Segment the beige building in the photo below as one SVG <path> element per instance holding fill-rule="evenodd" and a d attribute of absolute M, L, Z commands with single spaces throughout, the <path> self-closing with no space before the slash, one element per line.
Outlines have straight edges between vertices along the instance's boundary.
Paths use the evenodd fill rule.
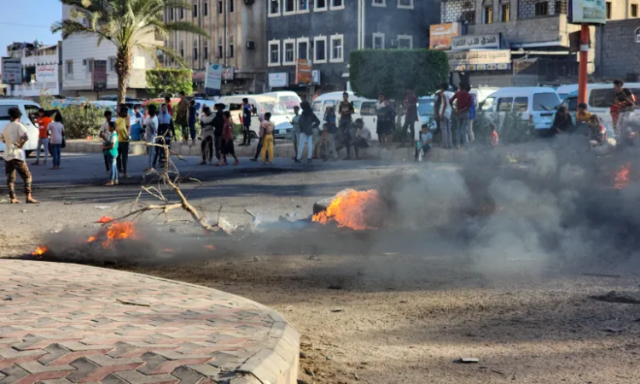
<path fill-rule="evenodd" d="M 578 55 L 570 52 L 570 34 L 579 31 L 581 27 L 567 23 L 567 0 L 552 1 L 540 0 L 449 0 L 444 2 L 441 11 L 441 23 L 458 23 L 461 36 L 476 37 L 496 36 L 500 41 L 500 49 L 510 51 L 511 59 L 510 65 L 499 70 L 487 71 L 483 65 L 481 70 L 475 70 L 455 71 L 455 77 L 468 80 L 475 84 L 500 86 L 554 84 L 577 80 Z M 607 19 L 612 20 L 638 17 L 640 0 L 614 0 L 606 2 Z M 593 42 L 589 56 L 589 73 L 595 72 L 595 48 Z M 595 27 L 591 27 L 591 41 L 595 42 Z"/>
<path fill-rule="evenodd" d="M 267 10 L 265 1 L 243 0 L 188 0 L 192 5 L 191 11 L 171 8 L 165 10 L 165 21 L 170 22 L 180 21 L 190 22 L 205 30 L 209 34 L 210 38 L 172 31 L 166 44 L 170 48 L 177 52 L 194 72 L 195 91 L 203 91 L 205 69 L 208 63 L 216 63 L 226 66 L 222 93 L 264 93 L 266 80 L 266 20 Z M 165 65 L 169 67 L 177 65 L 173 60 L 165 57 Z"/>

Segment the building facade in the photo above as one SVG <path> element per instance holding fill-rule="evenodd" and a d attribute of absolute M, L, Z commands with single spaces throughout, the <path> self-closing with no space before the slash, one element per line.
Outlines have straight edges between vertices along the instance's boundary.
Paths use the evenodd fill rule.
<path fill-rule="evenodd" d="M 62 41 L 62 89 L 61 94 L 65 96 L 80 96 L 94 99 L 105 94 L 115 94 L 117 89 L 117 75 L 115 71 L 115 65 L 117 54 L 117 49 L 110 41 L 104 40 L 98 46 L 98 37 L 89 35 L 72 35 Z M 148 52 L 138 48 L 133 48 L 132 67 L 128 81 L 127 92 L 128 96 L 143 98 L 147 96 L 146 90 L 147 84 L 145 71 L 156 68 L 156 59 L 150 56 Z M 100 94 L 94 91 L 93 80 L 93 63 L 97 60 L 107 61 L 107 89 Z M 145 36 L 147 44 L 163 45 L 162 41 L 152 34 Z M 62 20 L 71 19 L 72 6 L 63 5 Z"/>
<path fill-rule="evenodd" d="M 348 88 L 348 73 L 349 53 L 356 49 L 427 48 L 429 24 L 438 22 L 440 11 L 440 4 L 430 0 L 265 0 L 269 4 L 266 33 L 267 47 L 266 58 L 268 69 L 268 85 L 271 90 L 279 90 L 288 89 L 305 92 L 306 85 L 296 84 L 296 67 L 299 59 L 309 60 L 312 66 L 315 85 L 323 92 L 344 90 Z"/>
<path fill-rule="evenodd" d="M 9 87 L 9 94 L 18 97 L 37 97 L 44 93 L 53 96 L 59 95 L 61 87 L 61 44 L 49 45 L 44 45 L 36 41 L 33 43 L 14 43 L 6 47 L 9 57 L 20 58 L 22 63 L 22 84 Z"/>
<path fill-rule="evenodd" d="M 165 22 L 190 22 L 206 31 L 210 38 L 181 32 L 171 32 L 166 45 L 178 54 L 194 72 L 194 81 L 198 90 L 202 92 L 207 64 L 214 63 L 225 66 L 224 80 L 221 93 L 261 93 L 265 91 L 266 65 L 264 58 L 266 54 L 265 36 L 267 5 L 263 0 L 188 0 L 193 5 L 191 10 L 171 8 L 165 10 Z M 165 58 L 165 66 L 169 67 L 176 66 L 175 60 Z"/>
<path fill-rule="evenodd" d="M 640 20 L 619 20 L 610 22 L 605 25 L 596 29 L 596 75 L 601 79 L 611 79 L 618 78 L 630 82 L 636 82 L 640 81 Z"/>
<path fill-rule="evenodd" d="M 572 37 L 577 37 L 580 26 L 567 23 L 567 0 L 448 0 L 443 3 L 441 19 L 443 23 L 459 23 L 459 34 L 470 39 L 492 36 L 497 37 L 501 42 L 499 50 L 507 51 L 510 56 L 508 66 L 494 67 L 488 71 L 484 65 L 467 64 L 465 69 L 465 61 L 454 62 L 454 79 L 466 80 L 476 85 L 498 86 L 554 84 L 577 80 L 578 62 L 578 55 L 570 49 Z M 638 4 L 628 0 L 606 1 L 607 19 L 611 20 L 638 17 Z M 589 72 L 593 73 L 595 69 L 595 45 L 591 44 L 589 55 Z M 595 42 L 595 27 L 591 27 L 591 41 Z"/>

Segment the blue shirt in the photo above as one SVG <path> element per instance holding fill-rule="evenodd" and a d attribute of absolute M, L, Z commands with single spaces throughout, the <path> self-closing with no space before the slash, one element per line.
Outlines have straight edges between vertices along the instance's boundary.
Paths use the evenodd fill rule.
<path fill-rule="evenodd" d="M 250 126 L 251 124 L 251 115 L 252 111 L 251 110 L 251 106 L 248 104 L 243 107 L 243 125 L 246 126 Z"/>
<path fill-rule="evenodd" d="M 469 119 L 471 120 L 475 118 L 476 112 L 476 95 L 475 97 L 472 93 L 471 98 L 472 96 L 472 103 L 469 110 Z"/>
<path fill-rule="evenodd" d="M 172 120 L 172 116 L 167 112 L 160 112 L 157 117 L 158 117 L 158 124 L 170 124 Z"/>

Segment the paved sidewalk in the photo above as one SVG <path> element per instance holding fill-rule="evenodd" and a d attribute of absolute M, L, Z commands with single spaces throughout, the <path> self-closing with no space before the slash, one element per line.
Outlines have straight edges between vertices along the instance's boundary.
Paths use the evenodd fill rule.
<path fill-rule="evenodd" d="M 296 382 L 298 368 L 299 334 L 275 311 L 252 301 L 212 289 L 130 273 L 79 265 L 13 260 L 0 260 L 0 384 L 23 384 L 34 383 L 57 384 L 81 383 L 137 384 L 166 383 L 204 384 L 211 383 L 248 384 L 291 384 Z"/>

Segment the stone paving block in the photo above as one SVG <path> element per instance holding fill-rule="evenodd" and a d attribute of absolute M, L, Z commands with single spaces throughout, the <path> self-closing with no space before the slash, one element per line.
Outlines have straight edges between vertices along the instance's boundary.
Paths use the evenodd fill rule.
<path fill-rule="evenodd" d="M 180 382 L 180 379 L 168 374 L 160 374 L 146 375 L 137 371 L 122 371 L 114 374 L 114 375 L 123 379 L 127 382 L 131 384 L 176 384 Z"/>
<path fill-rule="evenodd" d="M 28 376 L 29 374 L 27 371 L 16 365 L 11 365 L 5 368 L 3 368 L 0 372 L 5 376 L 0 380 L 0 384 L 12 384 L 21 379 Z"/>

